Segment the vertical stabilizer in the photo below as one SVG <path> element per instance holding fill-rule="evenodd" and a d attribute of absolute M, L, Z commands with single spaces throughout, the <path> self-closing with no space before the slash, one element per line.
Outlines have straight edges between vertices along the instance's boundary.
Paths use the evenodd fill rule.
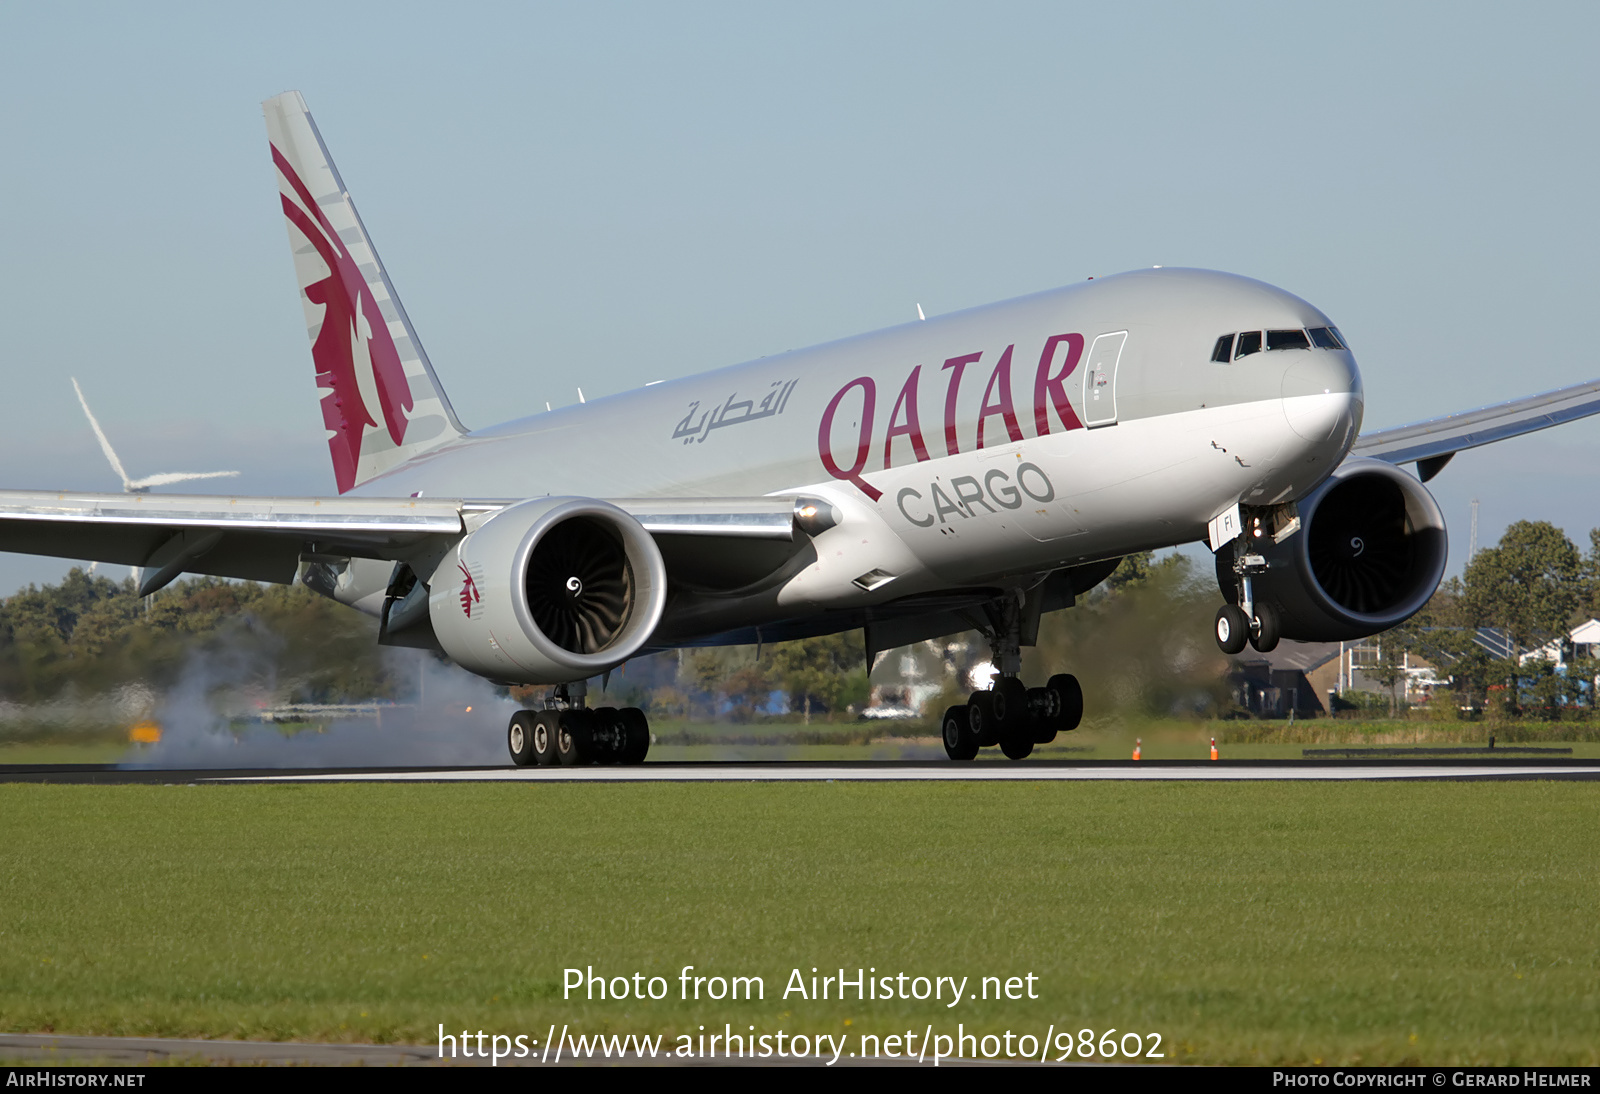
<path fill-rule="evenodd" d="M 464 433 L 399 300 L 300 94 L 290 91 L 266 101 L 263 106 L 309 334 L 338 490 L 342 493 L 414 457 L 446 443 Z"/>

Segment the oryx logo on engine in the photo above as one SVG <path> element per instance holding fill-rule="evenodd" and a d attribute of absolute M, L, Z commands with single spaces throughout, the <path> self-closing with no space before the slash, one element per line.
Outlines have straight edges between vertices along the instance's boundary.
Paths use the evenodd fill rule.
<path fill-rule="evenodd" d="M 458 567 L 464 575 L 464 582 L 459 596 L 463 612 L 469 620 L 472 615 L 472 606 L 482 600 L 475 579 L 464 563 L 458 563 Z"/>

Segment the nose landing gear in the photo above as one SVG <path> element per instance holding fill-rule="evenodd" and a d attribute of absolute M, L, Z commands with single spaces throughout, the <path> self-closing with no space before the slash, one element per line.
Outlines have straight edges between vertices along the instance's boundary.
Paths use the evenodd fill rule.
<path fill-rule="evenodd" d="M 1220 651 L 1230 656 L 1240 653 L 1247 644 L 1263 654 L 1275 650 L 1280 640 L 1281 630 L 1278 612 L 1271 602 L 1256 598 L 1252 578 L 1266 572 L 1267 566 L 1264 556 L 1236 548 L 1224 548 L 1218 555 L 1217 569 L 1220 587 L 1226 597 L 1238 601 L 1219 608 L 1214 621 L 1214 636 Z"/>

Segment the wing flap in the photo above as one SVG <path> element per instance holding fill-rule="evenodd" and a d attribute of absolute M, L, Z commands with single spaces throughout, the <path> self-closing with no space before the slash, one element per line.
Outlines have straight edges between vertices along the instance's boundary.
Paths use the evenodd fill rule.
<path fill-rule="evenodd" d="M 789 496 L 741 498 L 637 499 L 615 499 L 611 502 L 632 515 L 653 535 L 680 535 L 793 540 L 802 499 Z"/>
<path fill-rule="evenodd" d="M 221 532 L 220 537 L 200 556 L 184 564 L 184 572 L 283 583 L 292 582 L 303 551 L 330 551 L 362 557 L 388 558 L 432 535 L 460 535 L 463 528 L 460 500 L 248 497 L 197 495 L 142 495 L 17 491 L 0 491 L 0 550 L 147 567 L 175 537 L 187 532 Z"/>
<path fill-rule="evenodd" d="M 290 497 L 124 494 L 0 490 L 0 550 L 143 567 L 166 565 L 176 537 L 218 532 L 201 554 L 183 561 L 183 572 L 283 583 L 291 582 L 304 555 L 398 559 L 411 553 L 430 536 L 458 537 L 466 532 L 468 518 L 489 514 L 514 502 L 430 498 Z M 797 526 L 832 522 L 825 505 L 802 517 L 811 500 L 783 496 L 751 498 L 625 499 L 615 502 L 665 543 L 691 537 L 749 544 L 754 539 L 794 543 Z"/>
<path fill-rule="evenodd" d="M 208 495 L 173 495 L 0 491 L 0 521 L 60 524 L 203 527 L 288 533 L 319 532 L 340 528 L 358 537 L 461 531 L 462 501 L 437 499 L 232 497 Z"/>
<path fill-rule="evenodd" d="M 1351 449 L 1351 455 L 1373 458 L 1396 464 L 1421 461 L 1526 434 L 1600 413 L 1600 379 L 1548 392 L 1368 434 L 1359 437 Z"/>

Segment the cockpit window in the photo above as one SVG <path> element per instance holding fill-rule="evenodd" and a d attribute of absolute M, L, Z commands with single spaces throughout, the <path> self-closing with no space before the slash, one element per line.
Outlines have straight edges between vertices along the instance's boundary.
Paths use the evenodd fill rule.
<path fill-rule="evenodd" d="M 1348 347 L 1336 327 L 1319 327 L 1306 330 L 1286 329 L 1244 332 L 1220 336 L 1215 343 L 1211 361 L 1225 363 L 1239 360 L 1249 355 L 1267 350 L 1309 349 L 1313 347 L 1342 351 Z"/>
<path fill-rule="evenodd" d="M 1330 327 L 1329 329 L 1340 344 L 1342 348 L 1349 349 L 1349 345 L 1348 341 L 1336 327 Z"/>

